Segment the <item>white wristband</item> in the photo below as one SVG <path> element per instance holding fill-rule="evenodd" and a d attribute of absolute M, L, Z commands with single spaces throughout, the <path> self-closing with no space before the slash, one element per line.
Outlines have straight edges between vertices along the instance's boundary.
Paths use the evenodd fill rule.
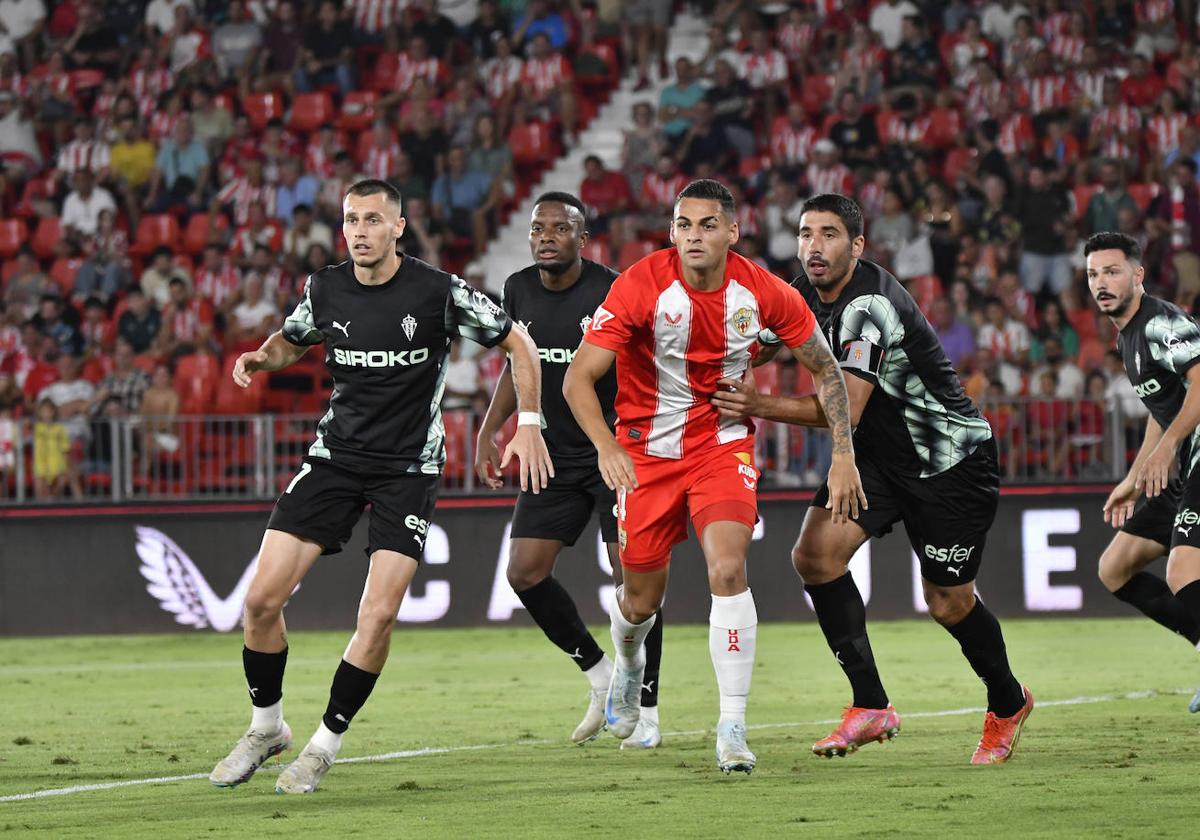
<path fill-rule="evenodd" d="M 517 427 L 532 426 L 541 427 L 541 417 L 539 412 L 533 411 L 522 411 L 518 413 Z"/>

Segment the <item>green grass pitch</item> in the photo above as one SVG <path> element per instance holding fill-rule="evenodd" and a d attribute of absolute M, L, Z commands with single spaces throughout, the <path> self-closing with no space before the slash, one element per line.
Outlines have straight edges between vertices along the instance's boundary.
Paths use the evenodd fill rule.
<path fill-rule="evenodd" d="M 849 696 L 815 624 L 762 624 L 750 711 L 750 745 L 760 760 L 754 775 L 723 776 L 715 767 L 712 732 L 718 706 L 704 627 L 667 625 L 661 700 L 663 747 L 648 753 L 621 753 L 609 734 L 579 749 L 567 741 L 585 703 L 586 682 L 536 629 L 397 630 L 390 666 L 345 740 L 343 759 L 442 747 L 444 752 L 336 765 L 314 796 L 286 797 L 274 795 L 275 761 L 237 790 L 215 790 L 203 777 L 18 800 L 16 794 L 129 780 L 206 774 L 246 727 L 249 715 L 236 634 L 0 640 L 0 682 L 5 717 L 0 752 L 0 837 L 375 837 L 958 837 L 1192 837 L 1197 835 L 1196 783 L 1200 717 L 1186 712 L 1191 689 L 1200 679 L 1196 652 L 1145 619 L 1005 621 L 1011 660 L 1039 701 L 1011 763 L 978 769 L 967 764 L 982 724 L 983 693 L 951 638 L 931 622 L 875 623 L 871 629 L 881 673 L 904 720 L 901 736 L 890 745 L 871 744 L 847 759 L 821 760 L 808 751 Z M 346 633 L 295 633 L 285 688 L 285 714 L 301 747 L 319 719 Z"/>

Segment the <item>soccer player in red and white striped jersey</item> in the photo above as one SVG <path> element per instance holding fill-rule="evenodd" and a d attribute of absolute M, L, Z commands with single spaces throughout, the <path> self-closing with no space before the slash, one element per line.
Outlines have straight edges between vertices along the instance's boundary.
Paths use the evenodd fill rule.
<path fill-rule="evenodd" d="M 740 236 L 732 194 L 715 180 L 696 180 L 678 195 L 671 227 L 672 249 L 655 252 L 621 274 L 595 314 L 565 378 L 564 394 L 578 423 L 596 448 L 604 482 L 618 491 L 619 548 L 624 577 L 611 612 L 616 659 L 605 712 L 611 732 L 624 739 L 637 725 L 645 654 L 643 644 L 663 599 L 672 546 L 686 539 L 689 515 L 700 537 L 712 590 L 709 643 L 720 695 L 716 753 L 720 770 L 751 772 L 757 760 L 746 744 L 745 714 L 754 660 L 757 615 L 746 577 L 745 559 L 755 521 L 758 472 L 753 465 L 753 426 L 745 420 L 724 420 L 709 401 L 721 386 L 745 376 L 761 330 L 771 330 L 814 375 L 824 412 L 834 429 L 833 506 L 839 522 L 857 514 L 862 492 L 851 445 L 846 386 L 833 355 L 800 294 L 778 278 L 730 250 Z M 616 362 L 618 379 L 616 436 L 608 429 L 594 385 Z"/>

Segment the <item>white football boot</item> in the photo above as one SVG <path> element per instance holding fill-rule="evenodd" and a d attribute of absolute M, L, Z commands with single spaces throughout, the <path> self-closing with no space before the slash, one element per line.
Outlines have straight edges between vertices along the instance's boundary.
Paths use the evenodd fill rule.
<path fill-rule="evenodd" d="M 656 713 L 652 715 L 650 709 L 642 708 L 640 712 L 639 720 L 632 734 L 621 742 L 620 750 L 639 750 L 654 749 L 662 743 L 661 733 Z"/>
<path fill-rule="evenodd" d="M 623 740 L 633 734 L 640 717 L 640 703 L 642 684 L 645 667 L 645 656 L 643 648 L 638 658 L 639 663 L 635 670 L 625 671 L 619 661 L 614 662 L 612 676 L 608 690 L 605 707 L 606 721 L 610 732 L 616 737 Z"/>
<path fill-rule="evenodd" d="M 276 783 L 276 793 L 285 794 L 301 794 L 314 792 L 334 762 L 335 756 L 310 741 L 295 760 L 282 771 Z"/>
<path fill-rule="evenodd" d="M 716 756 L 719 769 L 727 774 L 733 771 L 738 771 L 750 774 L 756 765 L 756 755 L 749 750 L 746 741 L 746 727 L 742 721 L 724 721 L 717 725 Z"/>
<path fill-rule="evenodd" d="M 209 781 L 215 786 L 224 788 L 237 786 L 249 780 L 258 768 L 270 758 L 290 748 L 293 734 L 287 724 L 283 723 L 279 731 L 273 734 L 263 733 L 250 729 L 241 737 L 231 752 L 215 766 L 209 777 Z"/>

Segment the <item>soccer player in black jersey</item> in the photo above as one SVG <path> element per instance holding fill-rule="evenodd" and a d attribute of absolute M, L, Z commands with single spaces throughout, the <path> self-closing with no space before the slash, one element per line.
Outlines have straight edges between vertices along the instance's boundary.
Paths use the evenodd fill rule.
<path fill-rule="evenodd" d="M 868 505 L 855 520 L 837 524 L 827 507 L 828 489 L 820 487 L 808 511 L 792 556 L 828 643 L 853 688 L 853 700 L 835 731 L 812 746 L 819 756 L 844 755 L 867 743 L 893 737 L 901 722 L 881 683 L 868 639 L 864 602 L 847 568 L 852 555 L 867 538 L 883 536 L 901 521 L 920 563 L 925 598 L 931 616 L 949 631 L 987 688 L 988 706 L 982 738 L 970 762 L 978 765 L 1007 761 L 1033 705 L 1032 695 L 1012 675 L 999 622 L 974 593 L 974 583 L 998 504 L 999 484 L 996 449 L 989 425 L 965 393 L 935 334 L 913 299 L 889 272 L 861 258 L 865 244 L 861 211 L 850 198 L 828 193 L 805 201 L 799 229 L 799 256 L 806 272 L 794 281 L 813 310 L 845 373 L 855 428 L 854 445 Z M 815 397 L 792 398 L 756 394 L 751 383 L 722 380 L 732 391 L 717 394 L 713 403 L 733 416 L 751 415 L 815 428 L 827 423 Z"/>
<path fill-rule="evenodd" d="M 307 793 L 315 789 L 334 761 L 349 722 L 366 701 L 386 660 L 397 613 L 422 556 L 445 456 L 440 406 L 450 341 L 467 337 L 486 346 L 501 346 L 510 354 L 521 415 L 516 435 L 503 457 L 520 459 L 522 487 L 537 493 L 554 474 L 538 422 L 540 378 L 536 345 L 495 303 L 457 278 L 411 257 L 397 255 L 396 244 L 404 229 L 400 193 L 388 182 L 367 179 L 354 184 L 345 195 L 343 231 L 352 259 L 310 275 L 297 308 L 258 350 L 239 356 L 232 373 L 237 384 L 247 386 L 254 372 L 279 370 L 297 361 L 311 346 L 323 343 L 334 386 L 329 405 L 300 469 L 278 499 L 267 528 L 245 604 L 243 663 L 253 706 L 251 727 L 209 776 L 212 783 L 225 788 L 247 781 L 264 760 L 290 747 L 291 732 L 282 715 L 282 683 L 288 650 L 282 608 L 318 556 L 338 552 L 368 503 L 371 507 L 367 550 L 370 562 L 355 632 L 334 675 L 328 705 L 319 728 L 297 759 L 279 775 L 277 793 Z"/>
<path fill-rule="evenodd" d="M 571 737 L 578 745 L 594 739 L 606 726 L 604 704 L 613 665 L 585 626 L 569 594 L 552 575 L 556 559 L 563 546 L 574 545 L 595 510 L 617 584 L 622 579 L 617 554 L 616 494 L 606 486 L 598 468 L 596 451 L 575 420 L 562 394 L 563 378 L 596 308 L 603 302 L 618 273 L 579 255 L 588 238 L 583 202 L 568 193 L 552 192 L 539 197 L 532 212 L 529 241 L 534 264 L 506 278 L 502 304 L 508 315 L 527 329 L 537 344 L 542 368 L 542 409 L 546 422 L 545 438 L 557 474 L 538 495 L 523 491 L 518 497 L 511 530 L 508 581 L 531 616 L 549 638 L 582 670 L 591 685 L 588 710 Z M 510 368 L 504 370 L 477 438 L 476 471 L 491 488 L 501 485 L 494 473 L 499 462 L 494 436 L 517 407 Z M 656 713 L 662 640 L 661 614 L 647 641 L 647 662 L 641 697 L 642 716 L 635 731 L 622 741 L 621 749 L 654 748 L 662 742 Z M 616 369 L 597 382 L 597 392 L 611 428 L 615 422 Z"/>
<path fill-rule="evenodd" d="M 1113 231 L 1094 234 L 1085 244 L 1086 268 L 1089 288 L 1099 308 L 1119 331 L 1118 346 L 1129 380 L 1149 412 L 1142 445 L 1125 478 L 1111 492 L 1104 506 L 1105 520 L 1120 530 L 1099 559 L 1099 578 L 1115 596 L 1200 648 L 1200 527 L 1200 470 L 1195 469 L 1200 458 L 1200 386 L 1200 326 L 1178 306 L 1144 293 L 1140 246 L 1134 238 Z M 1145 566 L 1167 553 L 1167 581 L 1144 570 Z M 1200 694 L 1197 690 L 1188 709 L 1200 713 Z M 1175 479 L 1169 475 L 1176 465 L 1180 474 Z"/>

